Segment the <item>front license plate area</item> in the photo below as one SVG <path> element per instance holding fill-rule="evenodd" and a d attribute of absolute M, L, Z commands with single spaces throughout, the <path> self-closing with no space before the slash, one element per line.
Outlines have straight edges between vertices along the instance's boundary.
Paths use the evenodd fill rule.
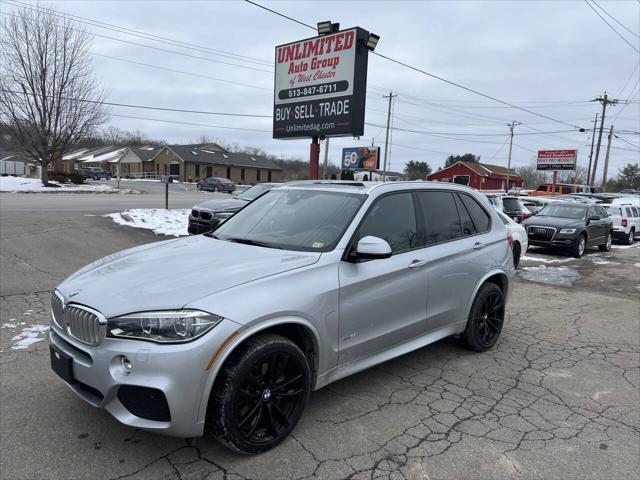
<path fill-rule="evenodd" d="M 51 366 L 54 372 L 69 384 L 77 383 L 73 375 L 73 359 L 69 356 L 53 347 L 50 347 L 50 352 Z"/>

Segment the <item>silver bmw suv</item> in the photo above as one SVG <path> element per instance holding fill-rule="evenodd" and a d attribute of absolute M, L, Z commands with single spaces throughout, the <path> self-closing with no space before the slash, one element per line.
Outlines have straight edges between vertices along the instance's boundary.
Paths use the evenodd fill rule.
<path fill-rule="evenodd" d="M 291 432 L 301 416 L 311 390 L 449 336 L 459 336 L 473 351 L 491 349 L 500 336 L 514 271 L 508 232 L 486 199 L 467 187 L 427 182 L 400 182 L 381 184 L 313 181 L 283 184 L 250 203 L 211 233 L 139 246 L 96 261 L 67 278 L 52 293 L 52 328 L 49 335 L 52 368 L 78 396 L 96 407 L 104 408 L 125 425 L 179 437 L 196 437 L 208 433 L 238 452 L 259 453 L 275 446 Z"/>

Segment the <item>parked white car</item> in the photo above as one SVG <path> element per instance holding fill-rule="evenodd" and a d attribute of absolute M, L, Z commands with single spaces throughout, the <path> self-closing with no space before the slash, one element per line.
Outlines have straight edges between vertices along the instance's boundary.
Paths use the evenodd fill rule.
<path fill-rule="evenodd" d="M 622 240 L 625 244 L 630 245 L 634 242 L 634 236 L 640 233 L 640 207 L 630 205 L 616 204 L 612 204 L 610 205 L 603 205 L 609 214 L 613 223 L 614 238 L 618 240 Z"/>
<path fill-rule="evenodd" d="M 509 232 L 511 233 L 513 240 L 513 248 L 512 246 L 514 266 L 517 269 L 521 257 L 528 249 L 528 236 L 524 227 L 496 208 L 497 213 Z"/>

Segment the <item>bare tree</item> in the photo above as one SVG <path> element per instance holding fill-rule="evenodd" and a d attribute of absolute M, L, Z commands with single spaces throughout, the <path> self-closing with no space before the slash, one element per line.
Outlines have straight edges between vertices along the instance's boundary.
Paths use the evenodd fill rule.
<path fill-rule="evenodd" d="M 0 117 L 11 129 L 16 147 L 41 165 L 43 184 L 47 184 L 47 168 L 72 149 L 79 141 L 93 133 L 96 127 L 105 120 L 106 111 L 103 104 L 104 94 L 93 76 L 89 53 L 91 36 L 75 22 L 68 18 L 38 7 L 26 7 L 3 19 L 0 29 Z"/>

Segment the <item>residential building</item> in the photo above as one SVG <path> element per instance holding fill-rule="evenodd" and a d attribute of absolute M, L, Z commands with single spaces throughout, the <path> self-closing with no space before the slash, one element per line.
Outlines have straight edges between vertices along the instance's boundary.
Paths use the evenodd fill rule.
<path fill-rule="evenodd" d="M 513 173 L 509 174 L 509 184 L 508 189 L 506 184 L 507 180 L 507 168 L 499 166 L 481 163 L 459 161 L 453 165 L 442 169 L 428 176 L 426 180 L 448 182 L 466 185 L 479 190 L 509 190 L 516 187 L 522 187 L 523 183 L 523 178 Z"/>

